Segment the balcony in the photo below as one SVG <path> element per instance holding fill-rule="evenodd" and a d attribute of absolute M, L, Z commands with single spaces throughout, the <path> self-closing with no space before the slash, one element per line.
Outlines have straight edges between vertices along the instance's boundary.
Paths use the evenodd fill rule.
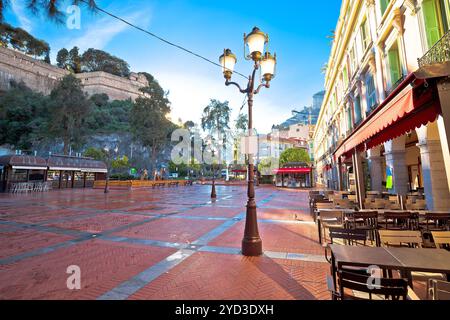
<path fill-rule="evenodd" d="M 450 31 L 449 31 L 419 60 L 419 67 L 422 68 L 426 66 L 448 62 L 450 61 Z"/>

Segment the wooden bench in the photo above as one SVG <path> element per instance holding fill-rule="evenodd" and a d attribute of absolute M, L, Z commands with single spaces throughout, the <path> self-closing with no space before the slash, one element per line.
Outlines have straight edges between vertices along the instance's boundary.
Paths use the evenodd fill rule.
<path fill-rule="evenodd" d="M 170 187 L 178 187 L 179 186 L 179 182 L 177 181 L 173 182 L 169 182 L 168 185 Z"/>

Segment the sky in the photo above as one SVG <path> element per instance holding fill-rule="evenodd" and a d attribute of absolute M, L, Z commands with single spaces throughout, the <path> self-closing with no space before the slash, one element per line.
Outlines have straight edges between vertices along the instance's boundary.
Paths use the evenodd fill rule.
<path fill-rule="evenodd" d="M 341 1 L 337 0 L 315 1 L 255 1 L 214 0 L 97 0 L 98 6 L 168 40 L 217 62 L 224 49 L 229 48 L 238 56 L 236 70 L 246 75 L 252 71 L 252 63 L 244 59 L 243 33 L 250 33 L 254 25 L 270 35 L 269 50 L 276 53 L 278 61 L 276 78 L 272 81 L 270 89 L 264 89 L 254 98 L 254 123 L 258 133 L 268 133 L 273 125 L 281 123 L 290 117 L 294 109 L 299 110 L 312 104 L 312 95 L 324 88 L 324 76 L 320 70 L 328 60 L 331 48 L 331 41 L 328 37 L 336 27 Z M 81 29 L 70 29 L 64 24 L 56 24 L 46 18 L 27 12 L 24 0 L 13 0 L 5 16 L 7 22 L 25 29 L 35 36 L 48 42 L 52 49 L 51 57 L 54 64 L 58 49 L 78 46 L 83 51 L 91 47 L 104 50 L 127 61 L 134 72 L 150 72 L 169 93 L 169 98 L 172 104 L 172 119 L 200 123 L 202 112 L 212 98 L 229 102 L 233 110 L 232 120 L 237 119 L 245 97 L 234 87 L 225 87 L 221 69 L 164 43 L 101 13 L 93 13 L 81 6 Z M 233 80 L 245 85 L 247 80 L 234 74 Z M 61 7 L 64 11 L 71 4 L 68 0 Z"/>

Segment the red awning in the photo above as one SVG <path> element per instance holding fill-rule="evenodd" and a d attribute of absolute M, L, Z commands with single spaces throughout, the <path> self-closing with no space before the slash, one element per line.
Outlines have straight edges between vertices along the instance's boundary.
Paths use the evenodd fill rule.
<path fill-rule="evenodd" d="M 304 174 L 309 173 L 313 170 L 310 168 L 280 168 L 282 169 L 274 170 L 275 174 L 297 174 L 302 173 Z"/>
<path fill-rule="evenodd" d="M 369 149 L 400 136 L 412 130 L 435 120 L 440 113 L 440 106 L 435 84 L 431 85 L 425 85 L 425 81 L 417 80 L 413 73 L 405 79 L 405 81 L 368 117 L 361 124 L 340 146 L 335 153 L 335 159 L 352 151 L 356 148 Z M 415 80 L 414 89 L 412 85 Z"/>

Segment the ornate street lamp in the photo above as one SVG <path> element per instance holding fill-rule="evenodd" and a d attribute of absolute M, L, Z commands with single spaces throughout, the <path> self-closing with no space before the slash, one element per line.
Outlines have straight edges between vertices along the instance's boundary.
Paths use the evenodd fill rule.
<path fill-rule="evenodd" d="M 230 49 L 225 49 L 223 54 L 220 58 L 220 62 L 223 68 L 223 73 L 226 80 L 225 85 L 233 85 L 237 87 L 241 93 L 246 94 L 248 99 L 248 122 L 249 136 L 253 135 L 253 121 L 252 117 L 253 99 L 254 95 L 258 94 L 262 87 L 270 88 L 270 81 L 275 77 L 276 55 L 271 55 L 266 49 L 269 39 L 268 35 L 262 32 L 259 28 L 255 27 L 249 35 L 244 34 L 244 54 L 246 60 L 251 60 L 255 63 L 252 74 L 248 79 L 247 87 L 243 90 L 240 85 L 231 81 L 235 66 L 237 62 L 236 56 L 232 53 Z M 242 242 L 242 254 L 246 256 L 258 256 L 262 255 L 262 241 L 259 235 L 255 197 L 255 189 L 254 162 L 253 155 L 249 154 L 248 177 L 248 197 L 244 238 Z M 260 70 L 261 78 L 257 87 L 255 90 L 256 80 L 256 72 Z M 248 46 L 248 54 L 246 49 Z"/>

